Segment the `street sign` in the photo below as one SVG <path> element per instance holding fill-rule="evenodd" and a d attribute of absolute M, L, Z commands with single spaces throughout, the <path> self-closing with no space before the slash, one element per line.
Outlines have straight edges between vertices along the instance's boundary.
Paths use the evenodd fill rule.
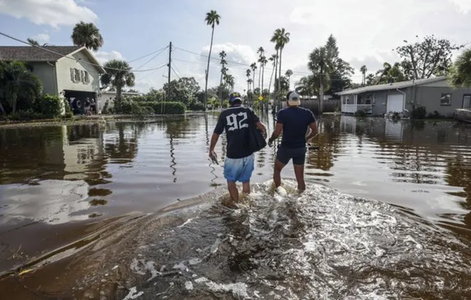
<path fill-rule="evenodd" d="M 263 96 L 259 96 L 258 100 L 259 99 L 261 101 L 264 99 Z"/>

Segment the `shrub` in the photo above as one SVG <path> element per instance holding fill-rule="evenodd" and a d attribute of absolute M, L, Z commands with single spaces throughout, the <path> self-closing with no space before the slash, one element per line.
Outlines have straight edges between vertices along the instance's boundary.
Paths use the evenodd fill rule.
<path fill-rule="evenodd" d="M 28 109 L 28 110 L 19 111 L 11 114 L 6 117 L 10 120 L 19 120 L 24 121 L 31 120 L 46 119 L 49 117 L 47 116 L 46 116 L 41 113 L 37 112 L 32 109 Z"/>
<path fill-rule="evenodd" d="M 423 119 L 425 118 L 427 114 L 426 109 L 424 106 L 417 106 L 412 110 L 411 115 L 412 119 Z"/>
<path fill-rule="evenodd" d="M 366 111 L 362 110 L 358 110 L 360 111 L 355 112 L 355 117 L 363 118 L 367 116 L 367 115 Z"/>
<path fill-rule="evenodd" d="M 428 118 L 435 119 L 437 119 L 442 118 L 442 114 L 441 116 L 440 113 L 437 111 L 432 112 L 434 113 L 429 113 L 428 116 Z"/>
<path fill-rule="evenodd" d="M 151 107 L 156 114 L 184 114 L 186 109 L 186 107 L 183 103 L 179 102 L 144 102 L 139 103 L 143 106 L 147 107 Z"/>
<path fill-rule="evenodd" d="M 59 97 L 46 94 L 47 95 L 44 95 L 36 101 L 35 106 L 35 111 L 39 113 L 48 118 L 55 118 L 60 116 L 61 114 L 61 101 Z"/>
<path fill-rule="evenodd" d="M 191 102 L 189 106 L 189 109 L 195 111 L 200 111 L 204 110 L 204 106 L 203 103 L 202 103 L 198 101 L 193 101 L 195 102 Z"/>

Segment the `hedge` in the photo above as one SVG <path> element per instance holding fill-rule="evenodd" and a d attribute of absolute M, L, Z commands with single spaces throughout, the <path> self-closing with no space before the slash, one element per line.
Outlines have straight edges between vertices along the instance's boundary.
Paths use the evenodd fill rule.
<path fill-rule="evenodd" d="M 186 106 L 183 103 L 179 102 L 139 102 L 139 105 L 152 108 L 156 115 L 157 114 L 184 114 L 186 110 Z"/>
<path fill-rule="evenodd" d="M 62 107 L 61 109 L 62 104 L 60 99 L 59 97 L 46 94 L 39 98 L 35 101 L 35 107 L 34 111 L 42 115 L 47 118 L 55 118 L 60 116 L 61 115 Z"/>

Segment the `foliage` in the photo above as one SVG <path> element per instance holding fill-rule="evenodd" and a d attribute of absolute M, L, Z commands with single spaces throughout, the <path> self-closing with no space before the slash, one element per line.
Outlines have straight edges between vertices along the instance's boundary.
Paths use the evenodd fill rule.
<path fill-rule="evenodd" d="M 31 38 L 27 38 L 27 41 L 30 45 L 35 46 L 40 46 L 38 42 L 35 40 Z"/>
<path fill-rule="evenodd" d="M 193 111 L 202 111 L 204 110 L 204 106 L 203 103 L 202 103 L 198 101 L 194 101 L 189 104 L 188 108 Z"/>
<path fill-rule="evenodd" d="M 458 87 L 471 88 L 471 49 L 467 49 L 458 57 L 453 66 L 449 75 L 449 80 L 453 86 Z"/>
<path fill-rule="evenodd" d="M 184 114 L 186 110 L 186 106 L 183 103 L 179 102 L 144 102 L 146 103 L 141 103 L 141 106 L 151 107 L 156 114 Z"/>
<path fill-rule="evenodd" d="M 405 45 L 396 48 L 395 50 L 406 64 L 410 66 L 411 74 L 415 79 L 429 78 L 432 76 L 445 75 L 452 64 L 452 51 L 460 49 L 465 46 L 456 45 L 445 39 L 438 39 L 433 35 L 430 36 L 425 36 L 424 40 L 420 42 L 410 43 L 406 40 L 404 41 Z"/>
<path fill-rule="evenodd" d="M 48 117 L 40 113 L 35 111 L 32 109 L 27 109 L 29 110 L 24 110 L 13 113 L 12 113 L 5 118 L 8 120 L 23 121 L 36 120 L 43 119 L 47 119 Z"/>
<path fill-rule="evenodd" d="M 36 100 L 34 110 L 48 118 L 55 118 L 60 116 L 61 114 L 62 106 L 62 102 L 60 98 L 52 95 L 46 94 Z"/>
<path fill-rule="evenodd" d="M 366 117 L 367 115 L 366 111 L 362 110 L 357 110 L 359 111 L 355 112 L 355 117 L 362 118 Z"/>
<path fill-rule="evenodd" d="M 422 119 L 426 118 L 427 114 L 426 108 L 423 106 L 418 106 L 414 108 L 411 113 L 411 118 L 414 119 Z"/>
<path fill-rule="evenodd" d="M 285 28 L 280 28 L 276 29 L 270 41 L 271 42 L 275 43 L 275 49 L 277 52 L 277 59 L 278 73 L 278 77 L 275 70 L 275 85 L 276 83 L 276 79 L 281 77 L 282 76 L 281 72 L 282 62 L 282 52 L 286 44 L 290 43 L 290 33 L 286 32 Z M 280 86 L 278 86 L 278 90 L 282 90 Z M 278 84 L 281 84 L 281 81 L 278 81 Z"/>
<path fill-rule="evenodd" d="M 281 89 L 279 94 L 284 95 L 289 91 L 289 83 L 288 79 L 284 76 L 280 76 L 282 77 L 276 79 L 275 82 L 275 93 L 278 93 L 278 87 L 282 88 Z M 258 91 L 259 93 L 259 90 Z"/>
<path fill-rule="evenodd" d="M 336 93 L 342 91 L 346 88 L 350 86 L 351 82 L 350 78 L 354 71 L 350 64 L 339 57 L 339 50 L 337 46 L 337 42 L 333 35 L 330 35 L 326 43 L 325 48 L 326 48 L 332 69 L 329 74 L 330 84 L 329 83 L 330 88 L 326 90 L 327 94 L 336 96 Z"/>
<path fill-rule="evenodd" d="M 183 77 L 177 80 L 172 80 L 170 83 L 170 93 L 167 98 L 167 101 L 175 101 L 185 103 L 183 104 L 188 105 L 196 99 L 196 94 L 200 91 L 200 87 L 198 83 L 194 77 Z M 168 91 L 168 83 L 164 84 L 163 90 Z"/>
<path fill-rule="evenodd" d="M 42 84 L 38 77 L 30 72 L 27 68 L 24 63 L 16 61 L 11 62 L 0 62 L 0 89 L 3 93 L 3 97 L 8 105 L 12 113 L 16 113 L 17 103 L 19 99 L 26 99 L 32 103 L 37 98 L 38 98 L 42 91 Z M 6 112 L 4 107 L 0 102 L 0 109 L 4 115 Z"/>
<path fill-rule="evenodd" d="M 131 72 L 131 68 L 129 64 L 125 61 L 119 60 L 112 60 L 105 63 L 104 67 L 107 73 L 103 74 L 101 77 L 101 81 L 102 85 L 107 87 L 111 85 L 112 87 L 116 88 L 116 110 L 120 113 L 121 107 L 122 90 L 125 86 L 130 87 L 134 86 L 135 82 L 135 75 Z"/>
<path fill-rule="evenodd" d="M 71 37 L 74 45 L 83 47 L 84 45 L 87 49 L 91 49 L 95 51 L 99 50 L 104 44 L 103 38 L 98 28 L 92 23 L 85 23 L 82 21 L 76 24 L 73 30 L 72 36 Z"/>

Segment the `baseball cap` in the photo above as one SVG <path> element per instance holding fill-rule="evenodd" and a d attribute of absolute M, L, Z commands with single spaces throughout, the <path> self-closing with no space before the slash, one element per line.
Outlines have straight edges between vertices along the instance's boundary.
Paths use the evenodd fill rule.
<path fill-rule="evenodd" d="M 290 106 L 299 106 L 301 104 L 300 97 L 296 92 L 292 91 L 293 92 L 289 92 L 287 96 L 288 99 L 287 99 Z"/>
<path fill-rule="evenodd" d="M 241 97 L 240 93 L 236 92 L 232 92 L 229 96 L 229 102 L 232 103 L 236 101 L 242 101 L 242 97 Z"/>

